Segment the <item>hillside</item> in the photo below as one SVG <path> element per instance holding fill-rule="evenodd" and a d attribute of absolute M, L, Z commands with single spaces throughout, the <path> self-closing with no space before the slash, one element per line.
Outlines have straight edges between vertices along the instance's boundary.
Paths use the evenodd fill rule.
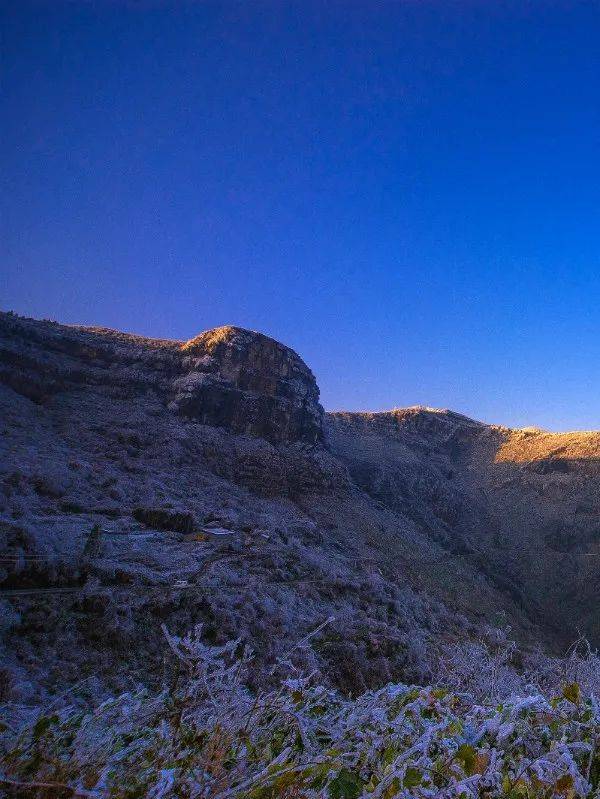
<path fill-rule="evenodd" d="M 187 342 L 159 341 L 98 328 L 77 328 L 1 314 L 0 319 L 1 492 L 0 507 L 3 672 L 1 686 L 3 698 L 29 702 L 90 677 L 90 691 L 159 679 L 162 667 L 160 623 L 179 633 L 202 621 L 207 643 L 218 644 L 239 636 L 255 648 L 254 680 L 264 679 L 265 667 L 326 620 L 332 619 L 313 641 L 312 652 L 299 652 L 334 685 L 354 694 L 392 679 L 426 680 L 439 642 L 486 638 L 498 626 L 509 625 L 522 644 L 561 648 L 581 632 L 600 644 L 596 598 L 600 589 L 600 433 L 553 434 L 485 425 L 448 411 L 413 408 L 378 414 L 323 413 L 313 373 L 294 352 L 265 336 L 230 326 L 203 333 Z"/>

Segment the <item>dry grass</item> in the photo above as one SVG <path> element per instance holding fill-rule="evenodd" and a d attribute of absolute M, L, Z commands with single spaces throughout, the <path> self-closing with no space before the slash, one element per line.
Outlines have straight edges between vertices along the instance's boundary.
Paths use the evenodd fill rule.
<path fill-rule="evenodd" d="M 181 348 L 184 351 L 193 351 L 200 350 L 211 354 L 219 345 L 229 341 L 240 329 L 230 325 L 226 325 L 206 331 L 184 343 Z"/>
<path fill-rule="evenodd" d="M 595 460 L 600 459 L 600 432 L 579 432 L 553 433 L 529 428 L 521 430 L 510 430 L 496 455 L 495 462 L 510 462 L 521 463 L 548 459 L 573 460 Z"/>

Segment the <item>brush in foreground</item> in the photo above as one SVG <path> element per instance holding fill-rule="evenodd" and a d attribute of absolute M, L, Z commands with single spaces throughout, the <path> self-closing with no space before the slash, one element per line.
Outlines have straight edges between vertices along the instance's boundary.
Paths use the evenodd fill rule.
<path fill-rule="evenodd" d="M 284 678 L 278 687 L 253 694 L 244 684 L 250 653 L 235 642 L 216 648 L 203 645 L 199 629 L 184 638 L 167 638 L 182 667 L 173 685 L 157 694 L 129 693 L 105 702 L 90 713 L 68 708 L 36 717 L 20 732 L 4 729 L 0 779 L 7 796 L 67 797 L 78 796 L 118 799 L 208 799 L 298 797 L 319 799 L 485 797 L 529 798 L 600 797 L 600 708 L 594 696 L 583 696 L 577 683 L 565 684 L 559 696 L 550 699 L 532 689 L 527 695 L 485 701 L 442 687 L 420 687 L 391 684 L 351 701 L 317 683 L 315 677 Z"/>

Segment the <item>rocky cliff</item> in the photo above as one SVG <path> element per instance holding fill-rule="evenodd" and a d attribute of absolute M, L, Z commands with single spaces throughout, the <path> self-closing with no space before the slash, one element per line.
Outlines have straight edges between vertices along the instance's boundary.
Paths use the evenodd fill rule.
<path fill-rule="evenodd" d="M 2 347 L 0 351 L 0 381 L 25 397 L 41 405 L 56 393 L 75 390 L 80 385 L 116 385 L 125 394 L 146 387 L 178 414 L 238 433 L 246 433 L 275 442 L 319 443 L 322 439 L 323 410 L 319 404 L 319 391 L 312 372 L 292 350 L 261 334 L 230 326 L 207 331 L 185 343 L 152 340 L 102 329 L 64 328 L 50 322 L 35 324 L 6 314 L 2 321 Z"/>
<path fill-rule="evenodd" d="M 171 406 L 181 414 L 198 419 L 206 424 L 222 426 L 233 432 L 253 434 L 274 442 L 301 441 L 314 444 L 322 440 L 323 411 L 319 403 L 319 391 L 312 373 L 299 357 L 288 348 L 261 334 L 230 326 L 226 326 L 205 332 L 185 343 L 180 349 L 185 355 L 182 363 L 187 373 L 174 383 L 175 393 Z"/>
<path fill-rule="evenodd" d="M 600 587 L 600 434 L 551 434 L 485 425 L 451 412 L 412 408 L 381 414 L 322 414 L 315 377 L 295 353 L 264 335 L 232 327 L 216 328 L 186 342 L 158 341 L 102 329 L 68 327 L 1 314 L 0 319 L 0 578 L 4 648 L 0 692 L 15 698 L 95 674 L 102 684 L 124 685 L 130 676 L 146 680 L 161 670 L 156 642 L 163 621 L 178 631 L 202 621 L 208 641 L 240 636 L 254 645 L 258 664 L 270 663 L 304 634 L 331 616 L 335 619 L 314 642 L 313 662 L 334 683 L 354 692 L 391 678 L 425 679 L 438 641 L 486 636 L 496 626 L 509 624 L 520 641 L 560 648 L 581 630 L 600 644 L 597 598 Z"/>

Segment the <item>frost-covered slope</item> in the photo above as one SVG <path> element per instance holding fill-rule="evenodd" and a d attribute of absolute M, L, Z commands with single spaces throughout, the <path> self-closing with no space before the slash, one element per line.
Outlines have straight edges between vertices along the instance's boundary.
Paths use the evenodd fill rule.
<path fill-rule="evenodd" d="M 355 483 L 387 507 L 400 510 L 447 548 L 472 564 L 504 594 L 510 596 L 529 618 L 548 628 L 548 635 L 556 642 L 568 643 L 581 632 L 600 644 L 600 616 L 597 603 L 600 584 L 600 433 L 555 434 L 533 429 L 517 430 L 477 423 L 451 412 L 413 408 L 381 414 L 329 414 L 326 433 L 331 450 L 346 464 Z"/>
<path fill-rule="evenodd" d="M 425 680 L 438 642 L 485 635 L 489 625 L 509 623 L 522 640 L 555 643 L 571 638 L 577 625 L 598 635 L 593 604 L 599 573 L 594 557 L 598 500 L 592 455 L 558 459 L 546 435 L 485 426 L 455 414 L 416 409 L 377 415 L 323 414 L 312 373 L 295 353 L 263 335 L 229 327 L 207 332 L 187 343 L 158 341 L 101 329 L 74 328 L 0 315 L 0 411 L 1 415 L 0 508 L 4 696 L 22 699 L 93 676 L 101 687 L 157 678 L 161 671 L 160 623 L 180 632 L 202 621 L 207 640 L 218 643 L 239 635 L 255 647 L 256 680 L 264 678 L 264 667 L 328 617 L 336 618 L 314 642 L 313 660 L 332 683 L 354 692 L 392 678 Z M 519 462 L 513 450 L 524 454 L 536 435 L 542 456 Z"/>

